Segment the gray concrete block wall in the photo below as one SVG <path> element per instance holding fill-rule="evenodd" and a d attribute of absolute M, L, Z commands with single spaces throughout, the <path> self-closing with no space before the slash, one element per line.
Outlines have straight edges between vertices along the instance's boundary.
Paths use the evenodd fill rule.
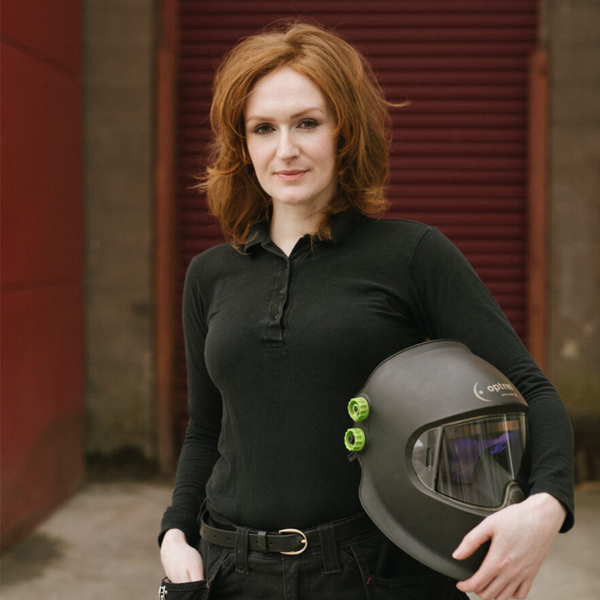
<path fill-rule="evenodd" d="M 156 2 L 152 0 L 84 0 L 84 129 L 86 240 L 86 362 L 87 452 L 93 455 L 108 456 L 125 448 L 137 450 L 141 456 L 152 461 L 156 458 L 155 392 L 154 375 L 154 265 L 154 104 L 155 90 Z"/>
<path fill-rule="evenodd" d="M 569 410 L 575 430 L 578 477 L 582 479 L 600 478 L 600 443 L 597 431 L 600 424 L 600 0 L 546 0 L 547 42 L 551 68 L 550 175 L 550 284 L 549 297 L 550 319 L 549 367 L 550 375 Z"/>

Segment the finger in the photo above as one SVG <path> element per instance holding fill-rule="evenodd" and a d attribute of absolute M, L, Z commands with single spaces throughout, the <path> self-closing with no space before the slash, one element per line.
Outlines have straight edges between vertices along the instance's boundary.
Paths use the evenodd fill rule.
<path fill-rule="evenodd" d="M 533 583 L 533 579 L 522 582 L 514 594 L 514 599 L 521 600 L 525 599 L 531 590 Z"/>
<path fill-rule="evenodd" d="M 487 597 L 497 600 L 509 600 L 514 597 L 513 595 L 515 591 L 519 586 L 519 582 L 503 581 L 499 578 L 496 578 L 492 584 L 485 591 L 485 593 L 490 595 Z"/>
<path fill-rule="evenodd" d="M 485 588 L 485 593 L 498 600 L 504 600 L 510 598 L 525 598 L 531 588 L 537 570 L 531 570 L 520 557 L 512 556 L 503 552 L 496 552 L 491 548 L 479 571 L 475 575 L 483 574 L 484 568 L 489 569 L 490 577 L 490 582 Z M 475 593 L 479 593 L 478 589 L 474 589 Z M 475 586 L 477 586 L 477 581 L 475 581 Z M 480 585 L 479 590 L 483 589 Z"/>
<path fill-rule="evenodd" d="M 508 600 L 512 598 L 525 598 L 532 584 L 532 578 L 528 578 L 521 570 L 520 565 L 512 564 L 505 558 L 501 560 L 497 554 L 489 554 L 476 574 L 467 583 L 471 585 L 468 591 L 476 593 L 484 600 L 492 599 L 497 600 Z M 521 592 L 521 585 L 525 594 L 517 597 L 516 593 Z"/>
<path fill-rule="evenodd" d="M 478 585 L 477 584 L 469 586 L 469 589 L 463 588 L 458 588 L 462 591 L 466 593 L 475 594 L 482 600 L 490 600 L 495 599 L 494 595 L 493 590 L 498 589 L 494 585 L 495 578 L 491 578 L 488 582 L 484 582 Z M 460 582 L 463 583 L 468 583 L 466 582 Z"/>
<path fill-rule="evenodd" d="M 496 579 L 501 571 L 500 565 L 495 553 L 490 550 L 476 572 L 469 579 L 459 583 L 458 588 L 464 592 L 471 592 L 479 594 L 488 588 Z"/>
<path fill-rule="evenodd" d="M 466 593 L 479 593 L 484 590 L 490 585 L 494 578 L 494 572 L 491 570 L 483 570 L 481 568 L 469 579 L 458 583 L 457 588 Z"/>
<path fill-rule="evenodd" d="M 468 533 L 463 539 L 452 555 L 455 560 L 462 560 L 470 556 L 484 543 L 492 537 L 492 529 L 491 525 L 486 519 Z"/>

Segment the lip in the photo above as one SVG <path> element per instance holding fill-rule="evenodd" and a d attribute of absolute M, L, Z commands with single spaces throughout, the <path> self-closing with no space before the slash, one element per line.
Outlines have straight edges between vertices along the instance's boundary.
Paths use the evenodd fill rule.
<path fill-rule="evenodd" d="M 295 181 L 303 177 L 307 172 L 306 170 L 290 169 L 292 170 L 284 170 L 276 171 L 274 174 L 284 181 Z"/>

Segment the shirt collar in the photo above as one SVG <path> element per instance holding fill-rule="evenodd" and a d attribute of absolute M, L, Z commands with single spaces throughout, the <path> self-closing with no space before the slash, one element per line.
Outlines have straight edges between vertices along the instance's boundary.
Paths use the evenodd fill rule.
<path fill-rule="evenodd" d="M 360 212 L 349 210 L 332 217 L 331 230 L 332 238 L 324 243 L 339 247 L 353 232 L 363 216 Z M 245 243 L 243 249 L 246 254 L 248 252 L 258 245 L 263 245 L 271 240 L 268 228 L 267 220 L 263 220 L 253 225 L 251 228 L 249 241 Z"/>
<path fill-rule="evenodd" d="M 249 237 L 249 241 L 246 242 L 243 247 L 244 253 L 248 253 L 251 249 L 260 244 L 261 245 L 265 242 L 270 240 L 270 238 L 267 221 L 263 220 L 251 226 Z"/>

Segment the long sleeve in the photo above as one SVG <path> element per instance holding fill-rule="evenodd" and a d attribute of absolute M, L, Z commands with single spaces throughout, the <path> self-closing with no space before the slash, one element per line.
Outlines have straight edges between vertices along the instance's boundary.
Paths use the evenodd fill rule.
<path fill-rule="evenodd" d="M 221 396 L 211 379 L 207 369 L 204 354 L 204 349 L 207 332 L 205 309 L 200 287 L 200 262 L 197 257 L 191 263 L 186 276 L 183 301 L 183 324 L 185 343 L 188 384 L 188 398 L 189 420 L 179 462 L 171 506 L 166 511 L 161 522 L 160 544 L 166 531 L 171 528 L 181 529 L 185 534 L 189 545 L 196 546 L 199 540 L 198 514 L 205 495 L 206 483 L 219 456 L 218 443 L 221 428 L 222 406 Z"/>
<path fill-rule="evenodd" d="M 566 531 L 572 527 L 574 518 L 573 479 L 573 441 L 572 430 L 566 410 L 556 391 L 532 358 L 516 334 L 494 298 L 456 247 L 436 229 L 431 228 L 423 236 L 413 256 L 410 271 L 410 291 L 415 320 L 431 339 L 449 338 L 464 342 L 474 353 L 492 364 L 508 377 L 521 393 L 529 405 L 529 435 L 527 459 L 531 463 L 527 494 L 548 492 L 562 502 L 568 512 L 561 531 Z"/>

